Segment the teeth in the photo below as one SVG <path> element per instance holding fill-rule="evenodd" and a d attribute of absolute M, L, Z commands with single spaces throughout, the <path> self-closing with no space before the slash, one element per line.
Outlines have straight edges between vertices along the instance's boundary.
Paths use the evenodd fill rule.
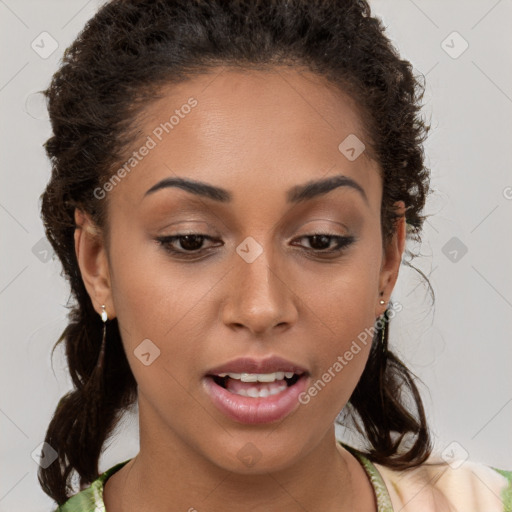
<path fill-rule="evenodd" d="M 257 382 L 258 380 L 258 374 L 256 374 L 242 373 L 240 379 L 243 382 Z"/>
<path fill-rule="evenodd" d="M 253 388 L 249 388 L 248 390 L 247 388 L 247 395 L 250 397 L 256 398 L 259 396 L 259 392 L 257 389 Z"/>
<path fill-rule="evenodd" d="M 222 373 L 217 375 L 222 378 L 227 376 L 233 379 L 240 380 L 243 382 L 265 382 L 267 383 L 282 380 L 286 377 L 287 379 L 294 377 L 294 372 L 277 372 L 273 373 L 262 374 L 242 373 L 241 374 L 235 373 Z"/>
<path fill-rule="evenodd" d="M 266 388 L 258 390 L 257 388 L 253 387 L 246 389 L 241 389 L 234 393 L 235 394 L 242 396 L 256 398 L 262 398 L 275 395 L 282 392 L 287 388 L 286 384 L 270 389 Z"/>

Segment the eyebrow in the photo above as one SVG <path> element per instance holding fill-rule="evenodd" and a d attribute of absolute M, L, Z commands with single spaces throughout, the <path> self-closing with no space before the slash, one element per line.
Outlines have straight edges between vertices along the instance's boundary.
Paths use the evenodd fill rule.
<path fill-rule="evenodd" d="M 364 190 L 358 183 L 348 176 L 340 175 L 336 175 L 332 177 L 318 180 L 313 180 L 300 185 L 296 185 L 287 191 L 286 196 L 288 203 L 297 203 L 315 198 L 325 194 L 339 187 L 348 187 L 358 192 L 368 205 L 368 199 Z M 175 187 L 182 189 L 186 191 L 218 202 L 227 203 L 232 201 L 232 194 L 227 190 L 207 183 L 179 177 L 169 177 L 160 181 L 153 186 L 145 193 L 144 197 L 164 188 Z"/>

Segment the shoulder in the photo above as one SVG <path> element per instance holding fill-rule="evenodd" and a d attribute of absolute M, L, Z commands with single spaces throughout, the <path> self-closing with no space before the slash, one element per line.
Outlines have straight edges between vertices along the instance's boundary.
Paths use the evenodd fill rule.
<path fill-rule="evenodd" d="M 423 464 L 414 468 L 401 471 L 394 470 L 379 464 L 375 464 L 385 483 L 395 510 L 402 510 L 406 512 L 462 511 L 467 512 L 512 512 L 512 472 L 497 469 L 481 463 L 466 461 L 453 462 L 449 464 L 437 457 L 431 457 Z"/>
<path fill-rule="evenodd" d="M 105 507 L 103 499 L 103 493 L 104 485 L 107 479 L 131 460 L 131 459 L 117 464 L 103 473 L 87 487 L 68 499 L 65 503 L 56 508 L 53 512 L 105 512 Z"/>

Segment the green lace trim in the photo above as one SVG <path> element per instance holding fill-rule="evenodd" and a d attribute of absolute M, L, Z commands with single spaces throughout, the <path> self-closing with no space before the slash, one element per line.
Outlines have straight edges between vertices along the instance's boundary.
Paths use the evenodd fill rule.
<path fill-rule="evenodd" d="M 57 508 L 54 512 L 106 512 L 103 497 L 104 484 L 108 478 L 131 460 L 130 459 L 117 464 L 103 473 L 85 489 L 71 497 L 62 505 Z"/>
<path fill-rule="evenodd" d="M 512 471 L 503 470 L 491 467 L 496 471 L 508 479 L 509 485 L 503 490 L 501 495 L 503 502 L 504 508 L 504 512 L 512 512 Z"/>
<path fill-rule="evenodd" d="M 378 512 L 393 512 L 393 506 L 386 485 L 383 480 L 382 477 L 377 469 L 370 460 L 357 450 L 339 441 L 340 444 L 359 460 L 362 466 L 369 478 L 372 485 L 377 503 L 377 508 Z"/>

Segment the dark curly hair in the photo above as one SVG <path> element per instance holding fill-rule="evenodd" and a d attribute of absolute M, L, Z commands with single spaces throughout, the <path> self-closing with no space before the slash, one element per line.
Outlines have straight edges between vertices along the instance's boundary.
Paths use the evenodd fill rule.
<path fill-rule="evenodd" d="M 382 22 L 373 16 L 365 0 L 114 0 L 103 5 L 64 54 L 62 63 L 46 92 L 53 134 L 44 145 L 52 165 L 52 176 L 42 196 L 41 210 L 47 237 L 61 261 L 72 292 L 68 324 L 53 349 L 65 341 L 67 361 L 74 389 L 60 399 L 44 439 L 58 452 L 57 462 L 39 470 L 39 481 L 45 493 L 62 505 L 73 492 L 70 482 L 73 470 L 79 473 L 81 488 L 98 477 L 98 462 L 104 445 L 125 411 L 137 401 L 136 382 L 127 361 L 116 318 L 108 323 L 106 349 L 98 366 L 103 326 L 83 283 L 74 248 L 75 207 L 85 211 L 102 230 L 109 232 L 105 207 L 109 199 L 99 200 L 92 191 L 112 177 L 129 145 L 138 137 L 137 120 L 144 107 L 161 93 L 162 86 L 183 81 L 219 68 L 261 69 L 279 66 L 307 69 L 327 79 L 355 100 L 368 135 L 368 151 L 379 164 L 383 180 L 381 216 L 383 244 L 390 238 L 399 215 L 392 207 L 397 200 L 405 201 L 408 238 L 419 242 L 425 216 L 421 214 L 429 191 L 429 170 L 425 167 L 423 145 L 428 129 L 420 114 L 424 86 L 413 73 L 412 65 L 401 58 L 384 33 Z M 367 364 L 346 409 L 369 446 L 365 453 L 373 461 L 401 470 L 422 464 L 431 453 L 431 439 L 421 399 L 412 374 L 388 347 L 388 329 L 376 329 Z"/>

